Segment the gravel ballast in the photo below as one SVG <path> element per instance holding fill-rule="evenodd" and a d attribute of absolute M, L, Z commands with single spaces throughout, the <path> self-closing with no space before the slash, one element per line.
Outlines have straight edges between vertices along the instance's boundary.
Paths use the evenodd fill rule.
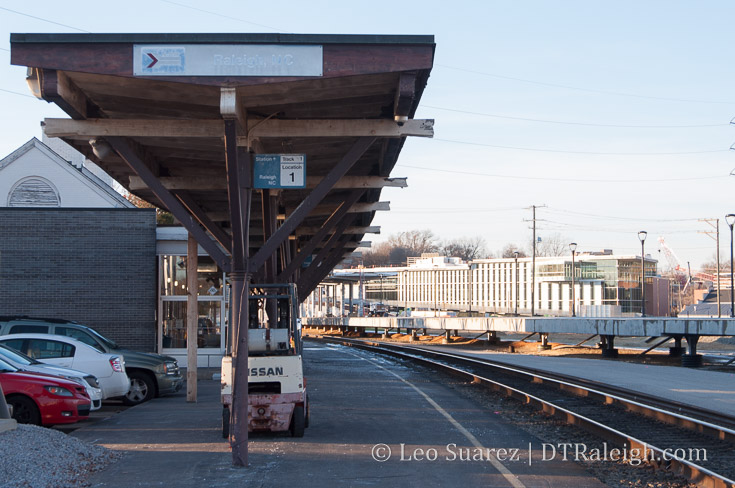
<path fill-rule="evenodd" d="M 120 454 L 102 447 L 87 443 L 56 430 L 30 425 L 18 425 L 17 430 L 0 433 L 0 488 L 75 488 L 87 486 L 86 480 L 89 473 L 100 469 L 118 458 Z"/>

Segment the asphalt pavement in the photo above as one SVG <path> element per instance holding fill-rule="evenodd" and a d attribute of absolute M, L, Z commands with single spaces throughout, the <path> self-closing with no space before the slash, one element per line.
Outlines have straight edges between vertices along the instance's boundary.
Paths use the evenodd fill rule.
<path fill-rule="evenodd" d="M 347 347 L 307 344 L 304 354 L 311 409 L 311 424 L 303 438 L 293 438 L 285 434 L 264 434 L 250 435 L 248 468 L 232 468 L 230 446 L 221 436 L 221 410 L 218 381 L 200 380 L 198 403 L 186 403 L 185 391 L 130 408 L 114 416 L 74 431 L 73 436 L 126 453 L 121 459 L 89 478 L 93 487 L 148 487 L 175 486 L 179 488 L 239 486 L 279 487 L 284 486 L 472 486 L 495 487 L 597 487 L 604 486 L 580 466 L 567 460 L 543 460 L 542 442 L 431 378 L 431 373 Z"/>

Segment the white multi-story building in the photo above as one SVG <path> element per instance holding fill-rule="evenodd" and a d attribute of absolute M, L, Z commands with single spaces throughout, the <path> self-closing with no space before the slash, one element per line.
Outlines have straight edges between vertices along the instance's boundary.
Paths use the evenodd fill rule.
<path fill-rule="evenodd" d="M 570 315 L 574 304 L 575 314 L 582 316 L 616 316 L 639 313 L 641 309 L 641 257 L 633 255 L 613 255 L 610 250 L 598 253 L 578 253 L 574 259 L 574 279 L 572 279 L 572 257 L 537 257 L 534 276 L 532 259 L 528 257 L 516 258 L 482 259 L 466 263 L 458 258 L 430 256 L 409 261 L 409 266 L 397 268 L 376 268 L 336 270 L 333 277 L 349 287 L 350 279 L 357 291 L 337 294 L 386 304 L 406 309 L 452 310 L 476 313 L 510 313 L 548 315 Z M 647 256 L 644 260 L 648 309 L 652 301 L 654 288 L 650 284 L 656 275 L 657 261 Z"/>

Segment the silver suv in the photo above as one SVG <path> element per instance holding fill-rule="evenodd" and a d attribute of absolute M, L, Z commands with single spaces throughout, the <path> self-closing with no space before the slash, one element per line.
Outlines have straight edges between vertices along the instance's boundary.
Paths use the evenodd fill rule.
<path fill-rule="evenodd" d="M 0 316 L 0 335 L 4 335 L 16 333 L 38 333 L 53 334 L 71 337 L 89 345 L 105 353 L 118 353 L 124 355 L 126 368 L 131 384 L 130 391 L 122 398 L 124 403 L 128 405 L 136 405 L 160 395 L 175 393 L 181 389 L 183 382 L 176 359 L 172 357 L 163 355 L 122 349 L 113 341 L 105 337 L 90 327 L 71 321 L 43 318 L 34 318 L 23 316 Z"/>

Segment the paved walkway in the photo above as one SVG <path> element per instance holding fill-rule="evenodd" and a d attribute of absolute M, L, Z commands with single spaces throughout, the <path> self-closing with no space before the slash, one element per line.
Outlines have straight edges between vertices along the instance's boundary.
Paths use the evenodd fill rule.
<path fill-rule="evenodd" d="M 497 416 L 419 372 L 390 360 L 375 357 L 368 353 L 341 346 L 311 345 L 305 348 L 305 364 L 311 403 L 311 425 L 303 438 L 297 439 L 284 435 L 253 435 L 250 444 L 250 468 L 232 468 L 229 445 L 221 438 L 220 423 L 219 384 L 212 381 L 199 381 L 199 403 L 187 404 L 184 394 L 161 398 L 127 410 L 109 419 L 75 431 L 75 436 L 127 453 L 122 459 L 96 474 L 90 480 L 95 487 L 146 487 L 175 486 L 179 488 L 238 486 L 279 487 L 388 486 L 579 487 L 602 487 L 601 483 L 576 464 L 568 461 L 542 461 L 541 441 L 505 423 Z M 461 461 L 469 453 L 475 460 Z"/>
<path fill-rule="evenodd" d="M 513 365 L 523 366 L 575 376 L 621 387 L 724 413 L 735 416 L 735 367 L 733 373 L 718 372 L 677 366 L 660 366 L 631 363 L 612 359 L 590 359 L 555 357 L 504 353 L 491 353 L 476 349 L 463 348 L 459 346 L 429 346 L 429 347 L 478 358 L 485 358 Z"/>

